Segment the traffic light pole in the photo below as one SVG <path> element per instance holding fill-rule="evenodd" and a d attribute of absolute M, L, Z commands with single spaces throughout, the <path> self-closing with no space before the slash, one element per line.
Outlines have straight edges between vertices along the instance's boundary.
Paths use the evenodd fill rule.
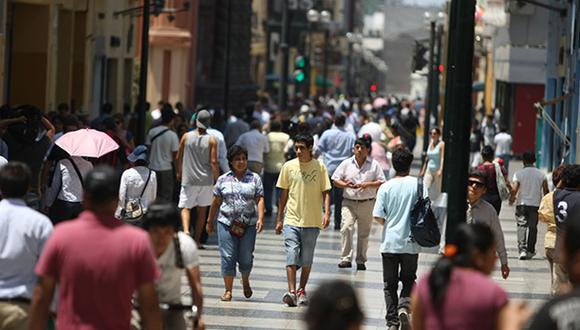
<path fill-rule="evenodd" d="M 423 164 L 426 160 L 427 153 L 430 141 L 429 139 L 430 135 L 430 123 L 431 113 L 435 113 L 437 105 L 437 100 L 434 94 L 435 90 L 435 72 L 438 68 L 435 68 L 435 58 L 434 54 L 435 44 L 435 21 L 430 21 L 429 59 L 428 76 L 428 82 L 427 105 L 425 108 L 424 124 L 423 141 Z"/>
<path fill-rule="evenodd" d="M 446 242 L 453 242 L 455 229 L 461 223 L 465 222 L 467 207 L 467 184 L 468 174 L 470 126 L 472 111 L 471 97 L 472 91 L 472 72 L 474 48 L 474 21 L 476 0 L 452 0 L 450 9 L 449 38 L 446 83 L 445 112 L 445 152 L 444 183 L 448 196 L 447 211 Z"/>
<path fill-rule="evenodd" d="M 140 71 L 139 83 L 138 108 L 139 109 L 137 119 L 138 126 L 136 139 L 139 144 L 143 143 L 145 139 L 145 118 L 147 110 L 146 107 L 147 82 L 149 45 L 149 36 L 150 14 L 150 0 L 143 0 L 143 16 L 141 40 Z"/>
<path fill-rule="evenodd" d="M 282 66 L 281 79 L 279 89 L 279 109 L 284 112 L 287 108 L 288 97 L 287 90 L 288 86 L 289 56 L 288 33 L 289 25 L 288 0 L 282 0 L 282 17 L 281 40 L 280 48 L 282 55 Z"/>
<path fill-rule="evenodd" d="M 225 118 L 228 118 L 229 114 L 229 100 L 230 78 L 230 51 L 231 45 L 230 41 L 231 29 L 231 14 L 232 0 L 228 0 L 227 9 L 226 8 L 227 14 L 226 27 L 225 50 L 224 87 L 224 96 L 223 94 L 224 102 L 224 110 Z"/>
<path fill-rule="evenodd" d="M 443 25 L 441 24 L 437 27 L 436 48 L 436 57 L 434 70 L 434 74 L 433 93 L 434 97 L 437 102 L 433 111 L 432 114 L 434 118 L 434 122 L 437 123 L 439 122 L 439 111 L 438 106 L 440 99 L 440 72 L 439 68 L 441 64 L 442 48 Z"/>

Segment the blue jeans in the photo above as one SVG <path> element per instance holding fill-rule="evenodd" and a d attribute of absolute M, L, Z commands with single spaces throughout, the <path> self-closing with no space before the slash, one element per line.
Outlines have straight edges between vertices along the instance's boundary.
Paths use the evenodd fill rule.
<path fill-rule="evenodd" d="M 265 210 L 268 212 L 272 212 L 272 199 L 273 191 L 275 191 L 275 195 L 274 204 L 278 205 L 281 193 L 280 189 L 275 187 L 280 173 L 272 173 L 264 172 L 264 183 L 263 181 L 264 188 L 264 194 Z"/>
<path fill-rule="evenodd" d="M 308 267 L 312 265 L 314 256 L 314 251 L 318 235 L 319 235 L 320 229 L 315 227 L 309 228 L 297 227 L 289 225 L 283 225 L 283 232 L 287 262 L 287 266 L 303 266 Z"/>
<path fill-rule="evenodd" d="M 342 189 L 335 187 L 333 181 L 331 180 L 332 185 L 331 192 L 331 202 L 334 206 L 334 228 L 336 229 L 340 229 L 341 224 L 342 220 L 342 209 L 343 193 L 343 189 Z"/>
<path fill-rule="evenodd" d="M 256 225 L 246 227 L 245 235 L 241 238 L 234 236 L 229 232 L 229 226 L 226 225 L 218 221 L 217 226 L 218 242 L 221 259 L 221 270 L 222 276 L 236 276 L 236 262 L 239 266 L 239 271 L 243 274 L 248 274 L 251 272 L 253 265 L 253 254 L 255 246 L 256 236 Z"/>

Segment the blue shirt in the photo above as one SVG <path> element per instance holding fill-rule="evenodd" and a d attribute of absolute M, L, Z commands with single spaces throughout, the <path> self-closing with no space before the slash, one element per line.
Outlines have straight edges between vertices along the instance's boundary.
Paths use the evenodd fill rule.
<path fill-rule="evenodd" d="M 420 249 L 418 245 L 410 239 L 410 211 L 417 199 L 417 177 L 406 176 L 393 178 L 385 183 L 379 188 L 372 216 L 384 219 L 385 221 L 383 228 L 382 241 L 380 245 L 380 253 L 417 254 Z M 424 189 L 424 194 L 428 190 Z"/>
<path fill-rule="evenodd" d="M 342 127 L 340 128 L 333 128 L 324 132 L 319 141 L 317 147 L 317 153 L 323 153 L 324 164 L 327 168 L 329 175 L 332 175 L 341 162 L 353 155 L 353 149 L 356 137 L 353 133 L 347 131 Z"/>
<path fill-rule="evenodd" d="M 255 225 L 258 217 L 256 200 L 264 195 L 263 185 L 259 175 L 248 170 L 240 181 L 232 171 L 231 171 L 219 177 L 214 189 L 214 196 L 221 198 L 222 200 L 217 219 L 220 222 L 228 226 L 235 220 L 240 220 L 249 225 Z"/>
<path fill-rule="evenodd" d="M 18 199 L 5 199 L 0 202 L 0 298 L 13 298 L 17 297 L 32 298 L 33 289 L 37 282 L 37 278 L 35 274 L 34 269 L 47 240 L 53 229 L 52 223 L 46 216 L 26 206 L 25 201 Z"/>

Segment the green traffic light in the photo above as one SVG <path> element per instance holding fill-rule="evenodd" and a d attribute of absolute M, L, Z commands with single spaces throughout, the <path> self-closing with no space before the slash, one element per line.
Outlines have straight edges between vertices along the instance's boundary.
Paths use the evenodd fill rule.
<path fill-rule="evenodd" d="M 303 82 L 305 79 L 305 73 L 302 71 L 295 73 L 295 80 L 298 82 Z"/>
<path fill-rule="evenodd" d="M 295 68 L 304 68 L 306 64 L 306 60 L 305 57 L 301 56 L 297 56 L 295 59 Z"/>

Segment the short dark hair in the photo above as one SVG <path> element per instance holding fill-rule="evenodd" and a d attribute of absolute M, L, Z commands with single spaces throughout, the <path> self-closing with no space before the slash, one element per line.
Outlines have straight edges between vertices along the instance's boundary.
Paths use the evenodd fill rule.
<path fill-rule="evenodd" d="M 346 117 L 344 114 L 340 113 L 336 114 L 334 122 L 335 126 L 339 127 L 343 127 L 346 123 Z"/>
<path fill-rule="evenodd" d="M 580 188 L 580 165 L 574 164 L 568 164 L 562 171 L 561 175 L 561 179 L 563 184 L 565 188 L 569 188 L 573 189 Z"/>
<path fill-rule="evenodd" d="M 392 164 L 394 168 L 397 172 L 405 172 L 409 171 L 413 160 L 413 155 L 408 149 L 404 148 L 402 149 L 398 149 L 393 152 L 392 157 Z"/>
<path fill-rule="evenodd" d="M 93 204 L 104 204 L 112 201 L 118 198 L 120 179 L 120 173 L 114 170 L 112 167 L 104 165 L 99 165 L 89 172 L 84 179 L 84 190 L 87 201 Z"/>
<path fill-rule="evenodd" d="M 251 129 L 260 129 L 261 127 L 261 122 L 259 120 L 255 119 L 251 121 L 250 126 Z"/>
<path fill-rule="evenodd" d="M 552 173 L 552 182 L 555 188 L 556 187 L 557 187 L 561 180 L 563 171 L 568 164 L 562 164 L 556 168 Z"/>
<path fill-rule="evenodd" d="M 175 117 L 176 116 L 172 108 L 170 107 L 166 107 L 164 106 L 161 110 L 161 116 L 162 122 L 163 124 L 167 124 L 171 122 Z"/>
<path fill-rule="evenodd" d="M 274 132 L 278 132 L 282 130 L 282 122 L 279 120 L 272 120 L 270 123 L 270 131 Z"/>
<path fill-rule="evenodd" d="M 371 149 L 372 141 L 372 137 L 368 134 L 364 134 L 364 135 L 356 139 L 354 145 L 359 145 L 363 146 L 368 149 Z"/>
<path fill-rule="evenodd" d="M 23 198 L 28 191 L 31 179 L 31 172 L 29 167 L 25 163 L 12 161 L 7 164 L 0 169 L 0 190 L 3 198 Z"/>
<path fill-rule="evenodd" d="M 248 157 L 248 153 L 246 149 L 244 147 L 234 144 L 233 146 L 228 149 L 227 156 L 228 162 L 230 163 L 230 167 L 232 162 L 235 157 L 241 154 L 243 154 L 247 157 L 246 158 Z"/>
<path fill-rule="evenodd" d="M 323 329 L 344 330 L 349 329 L 352 325 L 362 323 L 364 319 L 364 315 L 359 304 L 355 291 L 351 285 L 346 282 L 339 280 L 335 280 L 320 285 L 312 295 L 308 309 L 304 315 L 304 319 L 308 330 Z"/>
<path fill-rule="evenodd" d="M 165 201 L 156 201 L 149 205 L 147 212 L 144 216 L 143 221 L 143 228 L 147 230 L 153 227 L 171 227 L 177 231 L 179 227 L 180 217 L 179 211 L 175 205 L 169 202 Z"/>
<path fill-rule="evenodd" d="M 494 157 L 494 148 L 488 145 L 486 146 L 484 146 L 481 151 L 481 155 L 484 161 L 492 161 Z"/>
<path fill-rule="evenodd" d="M 303 143 L 305 144 L 307 148 L 313 147 L 314 141 L 312 135 L 308 134 L 299 134 L 294 137 L 294 144 L 299 143 L 297 142 Z"/>
<path fill-rule="evenodd" d="M 528 151 L 526 152 L 524 152 L 522 157 L 524 164 L 532 164 L 536 162 L 536 157 L 534 152 Z"/>
<path fill-rule="evenodd" d="M 472 170 L 469 174 L 469 178 L 479 178 L 482 182 L 487 188 L 487 177 L 486 173 L 481 170 L 479 170 L 475 169 L 477 170 Z"/>

